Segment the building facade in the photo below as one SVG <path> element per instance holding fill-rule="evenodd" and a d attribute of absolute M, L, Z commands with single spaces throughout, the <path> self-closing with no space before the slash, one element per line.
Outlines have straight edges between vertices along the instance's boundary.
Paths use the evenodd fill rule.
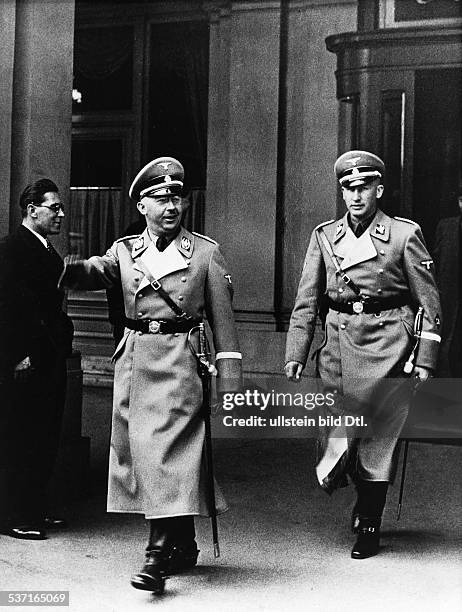
<path fill-rule="evenodd" d="M 460 2 L 449 1 L 390 0 L 199 0 L 88 2 L 69 0 L 4 0 L 0 6 L 2 72 L 0 82 L 0 182 L 3 192 L 0 228 L 2 235 L 19 222 L 18 196 L 28 182 L 45 175 L 57 182 L 67 202 L 66 230 L 56 243 L 60 251 L 90 254 L 102 251 L 138 217 L 126 194 L 131 180 L 141 166 L 156 155 L 174 155 L 184 162 L 188 179 L 188 197 L 194 202 L 187 225 L 218 240 L 229 263 L 235 287 L 235 307 L 247 375 L 281 375 L 286 330 L 309 237 L 314 226 L 338 215 L 342 208 L 332 168 L 338 153 L 350 148 L 369 148 L 384 157 L 388 168 L 385 210 L 420 222 L 431 246 L 436 221 L 457 212 L 456 192 L 461 171 L 460 87 L 462 68 Z M 76 325 L 76 347 L 82 352 L 85 383 L 109 386 L 112 374 L 109 358 L 113 344 L 104 293 L 70 294 L 68 306 Z"/>

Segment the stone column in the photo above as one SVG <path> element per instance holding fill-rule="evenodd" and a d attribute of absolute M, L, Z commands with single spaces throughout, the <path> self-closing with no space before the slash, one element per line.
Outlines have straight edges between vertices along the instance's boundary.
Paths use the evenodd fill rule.
<path fill-rule="evenodd" d="M 293 0 L 291 4 L 289 19 L 287 91 L 288 89 L 286 171 L 286 185 L 284 201 L 285 216 L 283 290 L 283 308 L 288 314 L 292 309 L 304 258 L 312 230 L 320 223 L 336 217 L 338 188 L 333 172 L 333 167 L 338 151 L 338 103 L 336 97 L 336 58 L 326 50 L 325 38 L 332 33 L 356 30 L 357 0 Z"/>
<path fill-rule="evenodd" d="M 210 46 L 210 81 L 206 232 L 223 244 L 223 248 L 236 282 L 236 295 L 235 306 L 241 318 L 247 313 L 249 317 L 271 320 L 274 303 L 274 274 L 278 117 L 280 2 L 229 2 L 212 14 Z"/>
<path fill-rule="evenodd" d="M 73 39 L 74 35 L 74 0 L 18 0 L 14 2 L 8 0 L 1 9 L 1 14 L 7 21 L 7 60 L 14 51 L 14 69 L 7 71 L 12 93 L 9 106 L 4 107 L 8 115 L 11 109 L 11 130 L 9 134 L 2 131 L 7 125 L 1 124 L 2 134 L 10 143 L 10 161 L 9 184 L 6 169 L 1 176 L 3 193 L 10 191 L 9 228 L 15 227 L 21 220 L 18 202 L 20 193 L 28 183 L 42 177 L 50 178 L 58 185 L 64 202 L 68 202 L 70 175 L 72 114 Z M 65 224 L 63 232 L 54 242 L 61 252 L 67 251 L 67 233 Z M 12 25 L 14 19 L 14 32 Z"/>
<path fill-rule="evenodd" d="M 10 207 L 11 155 L 12 111 L 15 30 L 16 0 L 4 0 L 0 5 L 0 58 L 0 128 L 0 187 L 1 191 L 0 212 L 0 236 L 7 234 L 9 230 Z"/>

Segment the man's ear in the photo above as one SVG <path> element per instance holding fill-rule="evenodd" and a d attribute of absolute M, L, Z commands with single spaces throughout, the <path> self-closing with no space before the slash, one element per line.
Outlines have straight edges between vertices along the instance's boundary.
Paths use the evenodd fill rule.
<path fill-rule="evenodd" d="M 376 195 L 377 199 L 380 199 L 382 197 L 384 190 L 384 186 L 383 184 L 379 184 L 377 187 Z"/>
<path fill-rule="evenodd" d="M 37 215 L 35 207 L 33 204 L 28 204 L 27 209 L 30 213 L 30 216 L 33 218 L 37 218 Z"/>
<path fill-rule="evenodd" d="M 142 201 L 138 201 L 140 202 L 137 202 L 137 208 L 139 212 L 143 215 L 147 214 L 146 213 L 146 209 L 145 205 Z"/>

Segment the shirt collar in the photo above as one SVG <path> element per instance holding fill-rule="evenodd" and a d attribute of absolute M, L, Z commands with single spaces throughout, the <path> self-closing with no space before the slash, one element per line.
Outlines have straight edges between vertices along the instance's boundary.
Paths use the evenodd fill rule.
<path fill-rule="evenodd" d="M 365 231 L 371 224 L 376 214 L 375 210 L 370 216 L 357 222 L 354 222 L 351 217 L 350 213 L 348 213 L 347 217 L 349 226 L 353 230 L 354 234 L 358 228 L 358 227 L 362 227 L 363 231 Z"/>

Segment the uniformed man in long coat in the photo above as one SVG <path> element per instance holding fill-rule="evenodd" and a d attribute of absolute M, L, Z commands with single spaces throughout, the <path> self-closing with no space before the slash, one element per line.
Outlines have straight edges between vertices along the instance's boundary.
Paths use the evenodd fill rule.
<path fill-rule="evenodd" d="M 129 194 L 146 220 L 147 228 L 141 235 L 127 236 L 116 241 L 104 256 L 72 263 L 67 266 L 62 282 L 65 286 L 94 289 L 121 284 L 125 306 L 125 332 L 115 351 L 113 414 L 109 473 L 108 512 L 142 513 L 151 523 L 145 566 L 131 581 L 135 588 L 160 591 L 163 577 L 195 565 L 198 553 L 195 540 L 194 515 L 209 515 L 204 468 L 204 423 L 201 415 L 202 391 L 196 360 L 188 344 L 188 332 L 206 316 L 213 334 L 219 382 L 230 390 L 239 385 L 241 374 L 241 356 L 233 317 L 231 278 L 217 243 L 208 237 L 186 231 L 181 225 L 183 202 L 181 195 L 184 172 L 180 162 L 170 157 L 161 157 L 147 164 L 134 179 Z M 216 501 L 218 513 L 226 509 L 225 501 L 217 488 Z"/>
<path fill-rule="evenodd" d="M 356 485 L 358 496 L 353 512 L 353 527 L 358 537 L 351 554 L 356 560 L 374 555 L 379 551 L 379 530 L 389 482 L 393 476 L 396 445 L 406 417 L 412 386 L 402 370 L 412 370 L 412 381 L 418 383 L 427 379 L 435 368 L 440 340 L 440 304 L 433 271 L 433 263 L 426 248 L 420 227 L 412 221 L 397 217 L 391 218 L 376 206 L 383 193 L 384 162 L 374 154 L 356 150 L 343 153 L 335 163 L 334 170 L 341 187 L 347 211 L 342 219 L 321 224 L 313 231 L 306 256 L 287 338 L 285 373 L 289 380 L 298 380 L 306 363 L 314 335 L 316 319 L 321 305 L 326 313 L 324 341 L 317 353 L 318 371 L 325 391 L 336 393 L 337 400 L 332 415 L 366 415 L 375 429 L 372 436 L 356 431 L 357 436 L 346 435 L 341 419 L 339 428 L 332 428 L 323 441 L 323 452 L 316 469 L 320 485 L 329 492 L 346 483 L 347 473 Z"/>

